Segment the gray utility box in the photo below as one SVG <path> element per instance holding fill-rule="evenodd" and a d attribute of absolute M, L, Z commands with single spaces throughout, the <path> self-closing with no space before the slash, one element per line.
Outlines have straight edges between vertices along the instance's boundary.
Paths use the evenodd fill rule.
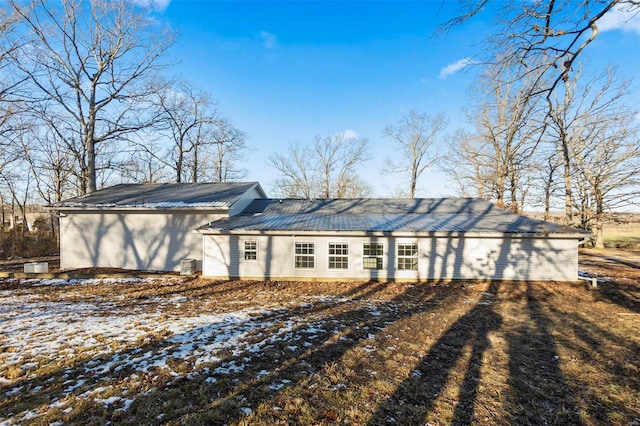
<path fill-rule="evenodd" d="M 183 275 L 191 275 L 196 273 L 196 260 L 194 259 L 182 259 L 180 265 L 180 274 Z"/>
<path fill-rule="evenodd" d="M 27 273 L 47 273 L 48 271 L 48 262 L 33 262 L 29 263 L 25 263 L 24 266 L 24 272 Z"/>

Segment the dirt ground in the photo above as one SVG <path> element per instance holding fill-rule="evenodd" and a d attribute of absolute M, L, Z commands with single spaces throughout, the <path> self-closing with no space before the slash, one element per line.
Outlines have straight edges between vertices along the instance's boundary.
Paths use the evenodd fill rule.
<path fill-rule="evenodd" d="M 608 249 L 603 250 L 589 249 L 581 249 L 579 253 L 579 269 L 587 274 L 585 275 L 596 277 L 603 281 L 614 281 L 623 284 L 636 284 L 640 283 L 640 250 L 636 249 Z"/>
<path fill-rule="evenodd" d="M 640 424 L 640 268 L 637 250 L 580 251 L 581 273 L 597 277 L 601 284 L 594 289 L 584 282 L 501 282 L 471 281 L 424 283 L 328 283 L 216 281 L 198 277 L 79 279 L 0 279 L 0 425 L 29 424 L 227 424 L 231 425 L 320 424 L 328 425 L 451 424 Z"/>
<path fill-rule="evenodd" d="M 60 267 L 60 256 L 47 256 L 45 257 L 24 258 L 4 260 L 0 260 L 0 272 L 22 272 L 25 263 L 36 262 L 49 262 L 49 272 L 58 272 Z"/>

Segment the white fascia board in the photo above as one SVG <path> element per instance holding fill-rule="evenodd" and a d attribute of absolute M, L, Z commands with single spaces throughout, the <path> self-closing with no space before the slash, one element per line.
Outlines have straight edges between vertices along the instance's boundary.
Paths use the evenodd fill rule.
<path fill-rule="evenodd" d="M 205 212 L 224 213 L 228 212 L 229 206 L 219 207 L 189 206 L 181 207 L 146 207 L 142 206 L 136 207 L 137 206 L 125 207 L 127 206 L 119 207 L 53 207 L 49 206 L 45 208 L 50 211 L 54 210 L 57 211 L 63 211 L 71 213 L 80 213 L 89 211 L 94 212 L 98 211 L 111 212 L 124 212 L 128 211 L 145 212 L 192 212 L 190 211 Z"/>
<path fill-rule="evenodd" d="M 233 230 L 220 230 L 216 229 L 200 228 L 195 231 L 205 235 L 271 235 L 296 236 L 300 235 L 327 236 L 382 237 L 401 237 L 405 238 L 426 237 L 487 238 L 507 238 L 511 239 L 532 238 L 571 239 L 581 239 L 585 238 L 585 234 L 573 233 L 516 233 L 482 232 L 477 231 L 467 232 L 445 232 L 441 231 L 433 232 L 410 232 L 404 231 L 400 232 L 368 231 L 276 231 L 243 230 L 239 229 Z"/>

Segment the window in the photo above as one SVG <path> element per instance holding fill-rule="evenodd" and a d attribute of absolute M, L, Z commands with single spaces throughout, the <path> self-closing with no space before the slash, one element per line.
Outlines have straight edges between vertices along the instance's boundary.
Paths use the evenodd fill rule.
<path fill-rule="evenodd" d="M 418 270 L 418 245 L 415 243 L 401 243 L 397 245 L 398 270 Z"/>
<path fill-rule="evenodd" d="M 309 243 L 295 242 L 295 269 L 313 269 L 315 266 L 315 243 Z"/>
<path fill-rule="evenodd" d="M 257 241 L 245 241 L 244 244 L 244 260 L 257 260 Z"/>
<path fill-rule="evenodd" d="M 383 270 L 383 259 L 384 249 L 383 244 L 377 243 L 363 243 L 363 269 Z"/>
<path fill-rule="evenodd" d="M 348 269 L 348 263 L 349 251 L 347 243 L 329 243 L 329 269 Z"/>

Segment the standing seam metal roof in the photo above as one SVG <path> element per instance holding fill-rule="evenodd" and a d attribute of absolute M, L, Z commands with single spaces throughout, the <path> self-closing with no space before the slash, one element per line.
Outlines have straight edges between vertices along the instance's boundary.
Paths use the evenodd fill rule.
<path fill-rule="evenodd" d="M 259 193 L 264 194 L 258 182 L 230 182 L 228 183 L 158 183 L 136 184 L 121 184 L 106 188 L 95 192 L 56 203 L 52 207 L 56 208 L 91 207 L 95 208 L 132 207 L 157 208 L 217 207 L 229 207 L 241 196 L 253 188 L 258 188 Z"/>
<path fill-rule="evenodd" d="M 413 199 L 299 200 L 284 199 L 280 200 L 268 199 L 254 200 L 241 215 L 226 219 L 215 221 L 200 229 L 204 231 L 227 232 L 258 231 L 262 232 L 277 231 L 289 231 L 293 232 L 314 231 L 399 232 L 451 232 L 455 233 L 476 232 L 544 234 L 569 234 L 580 235 L 588 233 L 558 224 L 509 213 L 484 200 L 463 198 L 442 198 L 440 199 Z"/>

